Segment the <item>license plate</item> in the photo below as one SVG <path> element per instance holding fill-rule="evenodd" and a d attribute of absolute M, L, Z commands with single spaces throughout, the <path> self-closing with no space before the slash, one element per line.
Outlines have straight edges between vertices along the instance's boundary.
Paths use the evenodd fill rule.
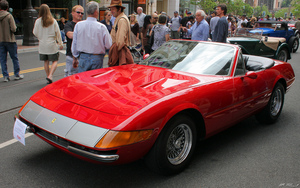
<path fill-rule="evenodd" d="M 21 121 L 17 118 L 16 119 L 16 120 L 14 124 L 13 135 L 15 139 L 16 139 L 24 145 L 25 145 L 25 136 L 27 125 Z"/>

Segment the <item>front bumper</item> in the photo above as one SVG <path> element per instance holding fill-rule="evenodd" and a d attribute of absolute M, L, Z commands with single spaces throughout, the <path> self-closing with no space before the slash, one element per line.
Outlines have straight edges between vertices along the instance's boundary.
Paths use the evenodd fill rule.
<path fill-rule="evenodd" d="M 32 132 L 42 139 L 54 146 L 76 156 L 80 156 L 84 158 L 91 159 L 92 161 L 103 162 L 105 163 L 117 161 L 120 155 L 116 154 L 117 150 L 99 150 L 94 147 L 99 140 L 108 132 L 108 129 L 103 129 L 103 128 L 91 125 L 66 117 L 44 108 L 31 101 L 29 101 L 20 113 L 19 119 L 27 125 L 27 131 Z"/>

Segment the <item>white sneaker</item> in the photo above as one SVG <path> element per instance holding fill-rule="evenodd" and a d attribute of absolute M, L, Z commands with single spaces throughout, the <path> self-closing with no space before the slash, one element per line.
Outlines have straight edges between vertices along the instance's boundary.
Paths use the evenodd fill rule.
<path fill-rule="evenodd" d="M 9 77 L 4 77 L 4 82 L 6 82 L 10 81 Z"/>
<path fill-rule="evenodd" d="M 24 78 L 24 75 L 18 75 L 20 76 L 16 76 L 15 75 L 14 80 L 19 80 Z"/>

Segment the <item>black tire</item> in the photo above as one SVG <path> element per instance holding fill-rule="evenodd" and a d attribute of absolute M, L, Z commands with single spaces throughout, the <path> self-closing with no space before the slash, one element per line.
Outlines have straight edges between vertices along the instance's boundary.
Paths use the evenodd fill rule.
<path fill-rule="evenodd" d="M 266 107 L 261 112 L 256 115 L 257 120 L 262 123 L 267 124 L 271 124 L 275 122 L 277 122 L 276 121 L 280 115 L 283 107 L 284 101 L 285 90 L 282 84 L 281 83 L 277 83 L 272 93 L 269 101 Z"/>
<path fill-rule="evenodd" d="M 197 133 L 195 124 L 188 115 L 177 115 L 170 120 L 163 129 L 156 141 L 154 145 L 145 158 L 146 165 L 152 170 L 158 173 L 165 175 L 170 175 L 179 173 L 183 171 L 188 165 L 192 159 L 192 155 L 195 149 L 197 137 Z"/>
<path fill-rule="evenodd" d="M 295 33 L 295 36 L 299 39 L 300 39 L 300 35 L 299 31 Z"/>
<path fill-rule="evenodd" d="M 294 53 L 298 50 L 299 44 L 299 39 L 296 37 L 294 36 L 290 38 L 288 44 L 290 48 L 292 53 Z"/>
<path fill-rule="evenodd" d="M 278 52 L 277 59 L 282 61 L 287 62 L 288 58 L 288 52 L 289 54 L 288 49 L 284 48 L 282 49 Z"/>

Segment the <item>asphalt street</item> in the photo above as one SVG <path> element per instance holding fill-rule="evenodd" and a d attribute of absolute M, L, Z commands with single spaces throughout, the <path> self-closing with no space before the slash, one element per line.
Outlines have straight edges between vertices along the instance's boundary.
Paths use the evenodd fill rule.
<path fill-rule="evenodd" d="M 89 163 L 78 159 L 64 153 L 31 134 L 27 134 L 26 147 L 13 138 L 14 116 L 31 95 L 46 85 L 46 77 L 43 67 L 43 62 L 39 61 L 38 52 L 34 51 L 18 53 L 22 72 L 26 76 L 23 80 L 4 83 L 0 76 L 0 188 L 23 187 L 140 187 L 168 187 L 235 188 L 255 188 L 300 187 L 300 107 L 300 83 L 297 79 L 297 75 L 300 75 L 300 49 L 298 52 L 293 54 L 290 62 L 295 70 L 296 80 L 290 92 L 286 94 L 284 108 L 277 123 L 267 126 L 259 124 L 254 117 L 248 119 L 221 133 L 199 143 L 191 165 L 183 172 L 174 176 L 161 176 L 150 171 L 141 160 L 129 164 L 117 166 L 106 166 Z M 54 76 L 54 81 L 63 78 L 65 65 L 65 55 L 61 53 L 58 67 Z M 13 72 L 12 64 L 9 57 L 8 66 L 9 72 Z"/>

